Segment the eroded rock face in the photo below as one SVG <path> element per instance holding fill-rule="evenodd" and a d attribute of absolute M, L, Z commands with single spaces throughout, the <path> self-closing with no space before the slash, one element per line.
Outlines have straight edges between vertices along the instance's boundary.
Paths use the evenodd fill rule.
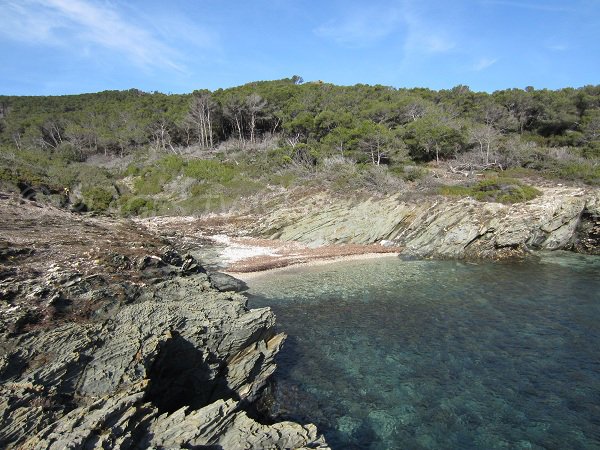
<path fill-rule="evenodd" d="M 378 242 L 394 243 L 407 254 L 426 257 L 455 257 L 493 258 L 523 254 L 529 249 L 571 249 L 593 253 L 598 253 L 600 222 L 598 208 L 600 193 L 596 190 L 587 190 L 572 188 L 545 188 L 542 196 L 526 203 L 510 205 L 478 202 L 472 199 L 451 199 L 439 197 L 425 197 L 418 201 L 406 201 L 397 197 L 357 202 L 346 200 L 333 200 L 325 196 L 313 197 L 291 207 L 283 208 L 268 214 L 260 224 L 252 230 L 255 235 L 316 245 L 333 244 L 370 244 Z"/>
<path fill-rule="evenodd" d="M 243 407 L 255 401 L 275 367 L 273 359 L 284 341 L 284 335 L 273 332 L 274 316 L 268 308 L 249 310 L 245 308 L 245 298 L 236 293 L 224 293 L 205 288 L 206 274 L 185 278 L 177 278 L 159 284 L 137 303 L 123 307 L 112 318 L 101 323 L 68 324 L 49 330 L 26 333 L 11 340 L 0 360 L 0 373 L 3 421 L 0 430 L 3 449 L 21 445 L 25 448 L 144 448 L 153 447 L 176 448 L 203 445 L 220 445 L 224 448 L 298 448 L 307 445 L 324 445 L 313 426 L 302 426 L 290 423 L 262 425 L 249 418 Z"/>
<path fill-rule="evenodd" d="M 286 336 L 273 330 L 275 318 L 269 308 L 247 310 L 245 297 L 235 292 L 221 292 L 193 257 L 180 254 L 157 237 L 139 229 L 130 222 L 106 218 L 88 218 L 53 209 L 0 201 L 0 212 L 6 220 L 0 223 L 0 412 L 0 449 L 86 449 L 207 448 L 241 449 L 327 447 L 314 426 L 287 422 L 265 425 L 247 415 L 275 369 L 274 359 Z"/>

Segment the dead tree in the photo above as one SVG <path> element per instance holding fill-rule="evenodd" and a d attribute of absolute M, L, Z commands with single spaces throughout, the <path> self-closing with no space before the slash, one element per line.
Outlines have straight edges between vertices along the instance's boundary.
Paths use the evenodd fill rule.
<path fill-rule="evenodd" d="M 199 95 L 194 96 L 185 122 L 192 124 L 196 131 L 198 136 L 198 141 L 201 146 L 205 148 L 213 148 L 213 130 L 212 117 L 215 108 L 215 104 L 211 97 L 210 93 L 202 93 Z"/>

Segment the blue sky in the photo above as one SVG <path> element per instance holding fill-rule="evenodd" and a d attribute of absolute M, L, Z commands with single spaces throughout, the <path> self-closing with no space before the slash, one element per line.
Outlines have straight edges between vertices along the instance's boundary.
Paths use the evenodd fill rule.
<path fill-rule="evenodd" d="M 213 90 L 242 84 L 251 81 L 283 78 L 298 74 L 306 80 L 319 80 L 346 85 L 359 83 L 439 89 L 465 84 L 476 90 L 490 91 L 513 87 L 556 88 L 600 83 L 600 0 L 420 0 L 321 0 L 248 0 L 244 1 L 188 0 L 0 0 L 0 94 L 23 95 L 63 94 L 134 88 L 150 91 L 180 93 L 205 88 Z"/>

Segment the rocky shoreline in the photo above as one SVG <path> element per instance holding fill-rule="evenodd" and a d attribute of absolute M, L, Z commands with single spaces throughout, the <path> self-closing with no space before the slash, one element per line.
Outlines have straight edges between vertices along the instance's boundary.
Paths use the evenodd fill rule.
<path fill-rule="evenodd" d="M 273 330 L 275 318 L 268 308 L 248 310 L 245 299 L 223 276 L 207 273 L 193 257 L 187 256 L 128 221 L 80 216 L 4 195 L 0 200 L 3 219 L 0 259 L 0 309 L 0 410 L 3 418 L 0 428 L 0 447 L 27 449 L 104 448 L 212 448 L 237 449 L 290 448 L 328 448 L 315 426 L 292 423 L 259 423 L 251 413 L 275 367 L 274 359 L 286 336 Z"/>
<path fill-rule="evenodd" d="M 233 274 L 246 274 L 301 264 L 372 254 L 401 254 L 407 257 L 450 259 L 500 259 L 525 257 L 537 250 L 566 250 L 589 254 L 600 254 L 600 190 L 592 188 L 560 187 L 540 187 L 541 196 L 525 203 L 507 204 L 481 202 L 468 198 L 433 196 L 410 200 L 397 196 L 364 200 L 336 198 L 324 193 L 294 199 L 293 203 L 280 202 L 279 207 L 260 213 L 229 214 L 216 217 L 156 217 L 136 220 L 139 224 L 173 242 L 189 242 L 188 248 L 213 247 L 221 269 Z"/>
<path fill-rule="evenodd" d="M 490 202 L 480 202 L 470 198 L 453 199 L 439 196 L 425 197 L 413 202 L 398 195 L 379 199 L 355 200 L 333 200 L 325 194 L 314 196 L 268 213 L 248 229 L 250 235 L 313 245 L 338 245 L 342 244 L 365 245 L 380 243 L 395 247 L 405 255 L 439 258 L 499 259 L 525 255 L 532 250 L 569 250 L 591 254 L 600 254 L 600 190 L 591 188 L 559 187 L 543 187 L 541 196 L 527 202 L 510 205 Z"/>
<path fill-rule="evenodd" d="M 315 426 L 256 419 L 255 407 L 275 369 L 274 359 L 286 336 L 274 331 L 275 318 L 269 308 L 249 310 L 242 294 L 244 283 L 210 269 L 217 267 L 246 272 L 369 254 L 401 253 L 408 256 L 450 258 L 495 258 L 520 257 L 535 249 L 561 249 L 600 254 L 600 191 L 574 188 L 546 188 L 541 197 L 522 204 L 510 205 L 433 197 L 414 203 L 399 197 L 366 200 L 332 199 L 325 195 L 312 196 L 253 217 L 119 219 L 76 214 L 6 194 L 0 194 L 0 409 L 0 448 L 121 448 L 126 449 L 199 447 L 233 449 L 294 448 L 329 448 Z M 206 264 L 197 251 L 200 242 L 222 246 L 214 254 L 215 265 Z"/>

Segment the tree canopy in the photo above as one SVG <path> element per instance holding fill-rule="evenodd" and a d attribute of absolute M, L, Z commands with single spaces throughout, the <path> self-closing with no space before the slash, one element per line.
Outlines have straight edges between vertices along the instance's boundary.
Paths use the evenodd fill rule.
<path fill-rule="evenodd" d="M 569 147 L 588 157 L 599 157 L 600 85 L 556 90 L 512 89 L 491 93 L 473 92 L 466 85 L 438 91 L 423 88 L 401 89 L 378 85 L 337 86 L 321 82 L 304 82 L 300 76 L 287 79 L 255 82 L 229 89 L 201 90 L 182 95 L 143 92 L 135 89 L 66 96 L 28 97 L 0 96 L 0 143 L 6 147 L 43 149 L 50 152 L 62 151 L 66 148 L 79 154 L 82 159 L 96 153 L 121 156 L 139 147 L 148 146 L 168 150 L 195 145 L 211 149 L 228 140 L 236 140 L 240 148 L 251 148 L 267 136 L 279 136 L 285 145 L 305 144 L 317 158 L 339 155 L 374 164 L 391 163 L 408 155 L 416 161 L 441 160 L 475 149 L 485 153 L 488 161 L 493 147 L 498 148 L 511 136 L 548 147 Z"/>

